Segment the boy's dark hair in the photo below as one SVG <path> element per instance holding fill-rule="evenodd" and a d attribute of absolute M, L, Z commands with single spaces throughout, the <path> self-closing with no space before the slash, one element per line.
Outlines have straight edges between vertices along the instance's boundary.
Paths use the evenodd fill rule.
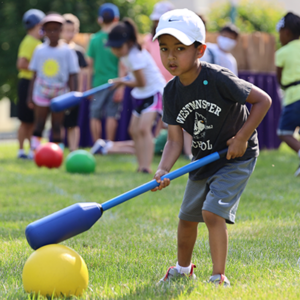
<path fill-rule="evenodd" d="M 294 36 L 299 37 L 300 35 L 300 18 L 299 16 L 294 14 L 291 11 L 284 16 L 284 26 L 281 28 L 285 28 L 291 31 L 291 32 Z"/>
<path fill-rule="evenodd" d="M 137 28 L 133 20 L 129 18 L 125 18 L 121 21 L 126 25 L 128 36 L 128 41 L 130 41 L 134 43 L 138 48 L 140 50 L 142 49 L 141 45 L 138 42 L 138 33 Z"/>
<path fill-rule="evenodd" d="M 105 11 L 102 16 L 103 22 L 104 24 L 108 24 L 112 23 L 115 17 L 109 12 L 107 11 Z"/>
<path fill-rule="evenodd" d="M 203 44 L 197 41 L 196 40 L 193 44 L 195 48 L 199 48 L 197 47 Z"/>
<path fill-rule="evenodd" d="M 221 28 L 219 32 L 221 33 L 224 32 L 228 32 L 234 34 L 235 34 L 236 39 L 239 35 L 239 29 L 233 24 L 231 23 L 226 24 L 224 27 Z"/>

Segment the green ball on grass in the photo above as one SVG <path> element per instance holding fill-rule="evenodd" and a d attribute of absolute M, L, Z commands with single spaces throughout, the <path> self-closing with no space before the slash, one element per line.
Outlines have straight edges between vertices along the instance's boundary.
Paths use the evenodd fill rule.
<path fill-rule="evenodd" d="M 95 172 L 96 162 L 94 156 L 90 153 L 84 150 L 77 150 L 72 152 L 67 156 L 65 164 L 66 168 L 66 171 L 70 173 L 81 173 L 86 174 Z"/>

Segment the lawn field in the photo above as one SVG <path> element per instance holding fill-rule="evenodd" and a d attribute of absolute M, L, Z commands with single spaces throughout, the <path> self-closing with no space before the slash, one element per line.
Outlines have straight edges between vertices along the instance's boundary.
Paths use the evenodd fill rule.
<path fill-rule="evenodd" d="M 193 256 L 197 281 L 183 281 L 162 287 L 156 286 L 157 281 L 164 275 L 168 267 L 176 263 L 176 236 L 179 210 L 185 186 L 187 175 L 173 181 L 169 187 L 160 192 L 149 192 L 105 212 L 101 218 L 90 230 L 62 243 L 78 252 L 84 259 L 89 270 L 89 287 L 81 298 L 70 299 L 213 299 L 252 299 L 300 299 L 300 283 L 299 278 L 300 266 L 297 262 L 300 256 L 300 178 L 295 178 L 293 174 L 298 164 L 297 155 L 282 145 L 278 151 L 261 151 L 256 168 L 242 196 L 237 215 L 236 225 L 228 225 L 229 237 L 229 246 L 226 275 L 233 285 L 229 288 L 216 288 L 205 283 L 208 279 L 212 269 L 208 241 L 207 229 L 204 224 L 199 224 L 199 232 Z M 66 173 L 64 166 L 59 169 L 38 168 L 33 162 L 16 160 L 17 143 L 1 143 L 0 148 L 0 299 L 45 299 L 24 293 L 22 282 L 22 270 L 27 259 L 33 251 L 27 243 L 24 232 L 27 225 L 33 221 L 77 202 L 95 202 L 102 203 L 152 179 L 152 175 L 135 173 L 136 165 L 134 156 L 118 155 L 97 157 L 96 173 L 89 175 L 72 174 Z M 187 160 L 180 158 L 173 169 L 186 165 Z M 153 160 L 153 171 L 159 162 L 159 156 Z"/>

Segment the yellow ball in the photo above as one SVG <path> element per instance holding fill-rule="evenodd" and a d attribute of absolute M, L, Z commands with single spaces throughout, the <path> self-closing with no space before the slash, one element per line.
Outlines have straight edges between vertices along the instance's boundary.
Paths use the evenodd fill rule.
<path fill-rule="evenodd" d="M 74 295 L 79 297 L 88 286 L 88 269 L 83 259 L 77 252 L 70 248 L 59 244 L 52 244 L 40 248 L 31 254 L 24 265 L 22 277 L 25 292 L 38 294 L 39 293 L 44 296 L 60 296 L 62 295 L 67 296 Z"/>

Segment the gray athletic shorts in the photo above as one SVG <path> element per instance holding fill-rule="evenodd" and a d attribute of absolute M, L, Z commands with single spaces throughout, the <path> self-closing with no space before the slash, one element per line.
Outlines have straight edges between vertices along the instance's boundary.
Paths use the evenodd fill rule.
<path fill-rule="evenodd" d="M 121 103 L 117 103 L 113 101 L 113 96 L 114 92 L 115 91 L 108 88 L 106 89 L 101 91 L 93 95 L 93 97 L 90 104 L 90 118 L 93 118 L 101 120 L 101 119 L 106 117 L 110 117 L 114 118 L 118 120 L 120 118 L 120 114 L 122 107 Z"/>
<path fill-rule="evenodd" d="M 252 158 L 245 161 L 237 161 L 230 163 L 228 163 L 213 175 L 205 179 L 196 181 L 188 180 L 184 196 L 179 215 L 180 219 L 193 222 L 204 222 L 202 214 L 202 210 L 209 211 L 225 219 L 227 223 L 234 224 L 236 213 L 241 195 L 244 190 L 249 179 L 256 165 L 257 158 Z"/>

